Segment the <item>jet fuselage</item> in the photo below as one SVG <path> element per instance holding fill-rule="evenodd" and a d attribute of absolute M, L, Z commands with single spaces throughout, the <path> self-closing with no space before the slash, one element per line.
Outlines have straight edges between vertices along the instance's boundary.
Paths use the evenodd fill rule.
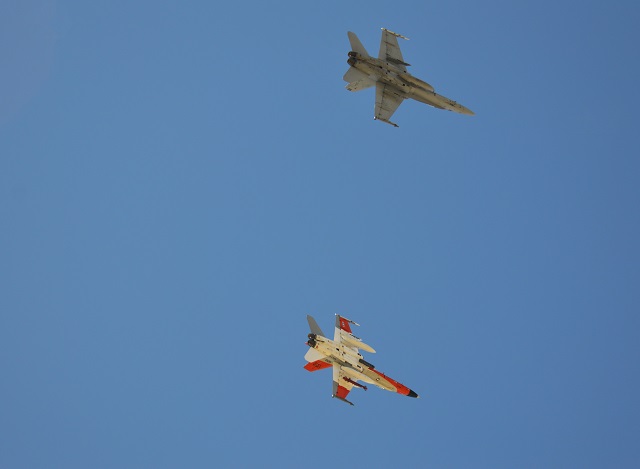
<path fill-rule="evenodd" d="M 373 81 L 378 81 L 390 86 L 397 92 L 406 98 L 410 98 L 437 108 L 468 115 L 475 115 L 472 111 L 453 100 L 441 95 L 437 94 L 432 86 L 407 72 L 396 67 L 393 64 L 377 58 L 371 57 L 366 57 L 357 52 L 351 51 L 347 63 L 365 74 Z"/>
<path fill-rule="evenodd" d="M 355 380 L 360 380 L 377 386 L 382 389 L 413 397 L 417 397 L 416 393 L 410 389 L 380 372 L 374 369 L 373 365 L 364 360 L 362 355 L 354 350 L 349 346 L 315 334 L 309 334 L 308 346 L 316 350 L 324 355 L 328 361 L 341 367 L 344 373 Z"/>

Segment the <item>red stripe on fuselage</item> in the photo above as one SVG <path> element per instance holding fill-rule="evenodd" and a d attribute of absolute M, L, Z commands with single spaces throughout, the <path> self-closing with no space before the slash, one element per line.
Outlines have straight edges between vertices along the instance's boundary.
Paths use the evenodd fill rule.
<path fill-rule="evenodd" d="M 402 384 L 388 377 L 382 373 L 376 370 L 372 369 L 369 370 L 375 373 L 395 387 L 396 387 L 396 392 L 403 395 L 409 395 L 410 391 L 411 390 Z"/>

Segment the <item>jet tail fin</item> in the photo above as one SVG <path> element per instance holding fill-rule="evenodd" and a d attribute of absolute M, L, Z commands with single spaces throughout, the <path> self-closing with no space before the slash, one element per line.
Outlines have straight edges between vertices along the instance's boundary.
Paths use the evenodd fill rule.
<path fill-rule="evenodd" d="M 312 333 L 318 335 L 322 337 L 326 337 L 326 336 L 318 325 L 313 317 L 307 314 L 307 318 L 311 332 Z"/>
<path fill-rule="evenodd" d="M 349 31 L 348 34 L 349 39 L 351 46 L 352 51 L 359 53 L 366 57 L 369 57 L 369 55 L 364 47 L 358 38 L 355 33 Z"/>

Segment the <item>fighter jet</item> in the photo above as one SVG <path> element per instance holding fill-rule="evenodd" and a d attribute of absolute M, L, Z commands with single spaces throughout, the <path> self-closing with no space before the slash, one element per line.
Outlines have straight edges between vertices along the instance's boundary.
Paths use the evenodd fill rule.
<path fill-rule="evenodd" d="M 475 115 L 471 110 L 452 100 L 436 93 L 432 86 L 408 73 L 406 67 L 410 65 L 404 61 L 403 57 L 398 44 L 397 38 L 409 39 L 401 35 L 383 28 L 379 54 L 378 58 L 371 57 L 354 32 L 347 32 L 352 49 L 348 54 L 349 58 L 346 62 L 351 66 L 342 78 L 348 83 L 346 89 L 353 92 L 376 86 L 376 95 L 374 119 L 387 123 L 395 127 L 399 126 L 389 120 L 404 99 L 410 98 L 437 108 L 468 115 Z"/>
<path fill-rule="evenodd" d="M 306 343 L 310 348 L 304 357 L 309 363 L 303 367 L 311 372 L 333 367 L 333 397 L 351 405 L 355 405 L 346 399 L 353 386 L 367 390 L 365 385 L 358 383 L 360 381 L 378 386 L 383 389 L 415 398 L 420 397 L 414 391 L 376 370 L 372 364 L 364 360 L 358 349 L 364 350 L 371 353 L 375 353 L 374 349 L 352 334 L 350 324 L 358 326 L 355 322 L 336 314 L 335 331 L 333 340 L 326 337 L 312 316 L 306 315 L 311 330 Z"/>

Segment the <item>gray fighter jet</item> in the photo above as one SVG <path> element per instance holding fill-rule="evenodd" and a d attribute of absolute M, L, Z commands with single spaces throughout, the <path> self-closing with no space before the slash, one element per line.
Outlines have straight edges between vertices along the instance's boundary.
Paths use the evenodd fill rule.
<path fill-rule="evenodd" d="M 371 57 L 354 32 L 347 32 L 352 49 L 348 54 L 349 58 L 347 62 L 350 66 L 343 78 L 348 84 L 345 88 L 350 91 L 359 91 L 374 86 L 376 87 L 376 97 L 374 118 L 398 128 L 398 125 L 389 120 L 404 99 L 410 98 L 437 108 L 468 115 L 475 115 L 471 110 L 452 100 L 436 93 L 431 85 L 411 75 L 407 70 L 408 63 L 405 63 L 396 38 L 409 39 L 403 36 L 383 28 L 379 54 L 378 58 Z"/>

